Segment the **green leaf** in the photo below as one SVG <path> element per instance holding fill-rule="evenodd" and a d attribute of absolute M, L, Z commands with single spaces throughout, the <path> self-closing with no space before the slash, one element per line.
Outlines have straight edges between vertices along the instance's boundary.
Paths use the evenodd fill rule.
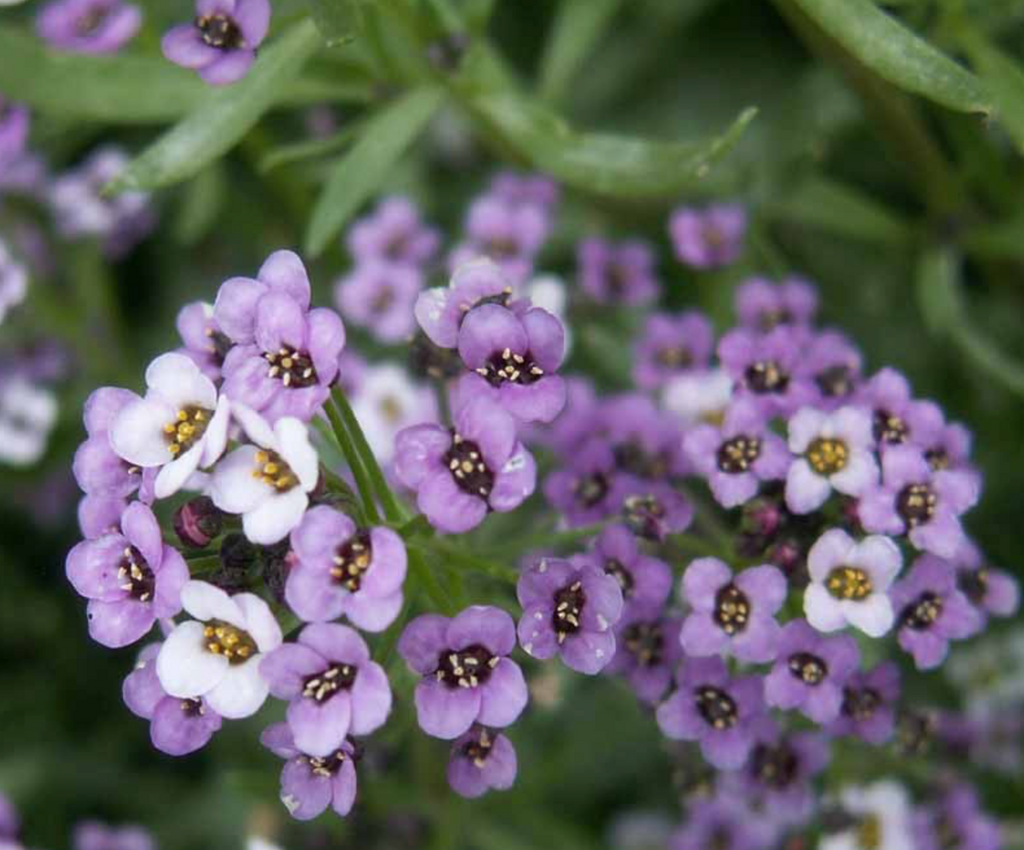
<path fill-rule="evenodd" d="M 176 239 L 184 245 L 195 244 L 213 229 L 227 195 L 227 181 L 221 164 L 215 162 L 198 174 L 185 188 L 181 204 L 174 222 L 173 232 Z"/>
<path fill-rule="evenodd" d="M 327 45 L 334 46 L 345 44 L 353 40 L 361 30 L 364 24 L 362 4 L 364 0 L 307 0 L 314 19 Z"/>
<path fill-rule="evenodd" d="M 1013 140 L 1019 152 L 1024 154 L 1024 71 L 1019 64 L 1002 52 L 979 34 L 969 32 L 964 39 L 964 46 L 970 58 L 979 71 L 995 102 L 998 119 Z"/>
<path fill-rule="evenodd" d="M 387 105 L 365 122 L 359 139 L 347 153 L 339 159 L 313 210 L 305 238 L 306 252 L 314 256 L 320 254 L 358 208 L 381 184 L 397 161 L 422 131 L 443 101 L 442 90 L 435 88 L 421 88 L 408 93 Z"/>
<path fill-rule="evenodd" d="M 232 148 L 264 114 L 285 85 L 296 77 L 304 64 L 320 48 L 321 40 L 313 21 L 305 20 L 296 24 L 264 50 L 248 75 L 241 81 L 213 92 L 200 107 L 167 132 L 128 165 L 125 171 L 105 187 L 108 192 L 157 188 L 175 183 L 197 174 L 208 164 Z"/>
<path fill-rule="evenodd" d="M 280 166 L 308 159 L 326 156 L 334 153 L 348 145 L 362 126 L 362 122 L 352 122 L 341 130 L 325 138 L 314 138 L 281 146 L 270 151 L 260 160 L 259 167 L 262 173 L 266 173 Z"/>
<path fill-rule="evenodd" d="M 542 99 L 555 103 L 563 97 L 580 65 L 600 39 L 615 13 L 621 5 L 621 0 L 562 0 L 550 32 L 541 64 L 539 91 Z"/>
<path fill-rule="evenodd" d="M 782 3 L 795 5 L 855 57 L 882 77 L 902 89 L 918 94 L 955 111 L 987 113 L 992 111 L 991 99 L 981 80 L 911 31 L 892 16 L 881 10 L 870 0 L 777 0 Z"/>

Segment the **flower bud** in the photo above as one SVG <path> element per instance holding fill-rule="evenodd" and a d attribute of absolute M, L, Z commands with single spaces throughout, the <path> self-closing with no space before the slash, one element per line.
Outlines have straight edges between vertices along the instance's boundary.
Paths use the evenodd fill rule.
<path fill-rule="evenodd" d="M 173 516 L 173 527 L 180 541 L 187 547 L 201 549 L 208 545 L 211 540 L 221 534 L 223 515 L 209 497 L 202 496 L 191 500 L 180 507 Z"/>

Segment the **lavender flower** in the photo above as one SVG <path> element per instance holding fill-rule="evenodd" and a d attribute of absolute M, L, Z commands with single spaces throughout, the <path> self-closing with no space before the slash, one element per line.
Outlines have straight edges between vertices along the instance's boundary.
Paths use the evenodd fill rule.
<path fill-rule="evenodd" d="M 546 212 L 550 213 L 559 200 L 560 192 L 558 184 L 549 177 L 539 174 L 520 174 L 509 171 L 502 171 L 495 175 L 489 187 L 490 193 L 510 203 L 520 205 L 532 205 Z"/>
<path fill-rule="evenodd" d="M 862 389 L 860 393 L 859 402 L 871 408 L 873 417 L 873 433 L 880 449 L 910 442 L 924 449 L 931 447 L 917 443 L 918 433 L 927 438 L 939 431 L 945 425 L 941 410 L 931 401 L 913 400 L 909 383 L 903 375 L 891 368 L 884 368 L 874 375 Z"/>
<path fill-rule="evenodd" d="M 261 743 L 276 755 L 287 760 L 281 772 L 281 799 L 291 816 L 299 820 L 309 820 L 316 817 L 329 807 L 342 817 L 349 813 L 354 803 L 357 787 L 355 764 L 361 754 L 351 740 L 346 740 L 338 750 L 323 759 L 303 753 L 297 748 L 287 723 L 276 723 L 266 728 L 261 736 Z"/>
<path fill-rule="evenodd" d="M 813 398 L 813 391 L 808 382 L 801 377 L 799 371 L 802 341 L 799 333 L 790 327 L 778 327 L 764 334 L 742 328 L 738 328 L 728 332 L 719 341 L 717 352 L 723 366 L 735 383 L 737 394 L 753 399 L 767 415 L 789 416 Z"/>
<path fill-rule="evenodd" d="M 916 560 L 905 578 L 894 585 L 891 592 L 892 603 L 898 614 L 898 640 L 902 648 L 913 656 L 918 669 L 931 669 L 942 663 L 948 652 L 949 641 L 963 639 L 975 634 L 982 627 L 982 618 L 957 586 L 957 572 L 951 564 L 927 553 Z"/>
<path fill-rule="evenodd" d="M 775 616 L 786 599 L 787 581 L 775 566 L 763 565 L 746 569 L 736 574 L 723 562 L 715 558 L 700 558 L 690 563 L 683 575 L 682 592 L 691 612 L 684 621 L 680 637 L 682 646 L 690 656 L 706 656 L 728 653 L 743 661 L 761 663 L 775 660 L 780 629 Z"/>
<path fill-rule="evenodd" d="M 213 382 L 221 380 L 224 360 L 233 343 L 220 329 L 214 317 L 214 306 L 204 302 L 193 302 L 181 308 L 176 319 L 176 327 L 185 346 L 178 352 L 191 358 L 205 375 Z"/>
<path fill-rule="evenodd" d="M 454 271 L 466 262 L 485 257 L 497 264 L 511 282 L 520 283 L 528 279 L 533 270 L 535 257 L 547 237 L 550 226 L 546 210 L 534 204 L 514 203 L 495 195 L 485 195 L 471 204 L 466 221 L 466 240 L 454 248 L 449 259 L 449 268 Z"/>
<path fill-rule="evenodd" d="M 768 704 L 785 710 L 798 709 L 810 719 L 820 724 L 828 723 L 838 718 L 843 702 L 843 690 L 851 674 L 857 670 L 860 660 L 860 653 L 855 639 L 846 634 L 833 637 L 823 637 L 803 619 L 789 622 L 783 628 L 779 639 L 777 659 L 772 670 L 764 680 L 764 696 Z"/>
<path fill-rule="evenodd" d="M 615 456 L 607 439 L 595 438 L 583 443 L 579 450 L 569 457 L 566 466 L 550 474 L 544 484 L 544 496 L 565 518 L 570 525 L 579 526 L 598 521 L 616 513 L 623 503 L 629 483 L 624 476 L 617 473 Z"/>
<path fill-rule="evenodd" d="M 957 585 L 960 590 L 977 609 L 984 615 L 1007 617 L 1014 615 L 1020 607 L 1020 587 L 1016 579 L 1005 571 L 984 564 L 980 550 L 970 540 L 960 550 L 955 561 L 958 567 Z"/>
<path fill-rule="evenodd" d="M 87 54 L 106 54 L 115 53 L 136 35 L 141 25 L 142 16 L 138 7 L 116 0 L 54 0 L 43 7 L 37 15 L 36 28 L 40 37 L 58 49 Z"/>
<path fill-rule="evenodd" d="M 604 528 L 596 538 L 591 549 L 583 558 L 588 562 L 602 569 L 619 583 L 626 607 L 658 608 L 664 604 L 671 590 L 672 571 L 664 561 L 644 554 L 639 547 L 636 536 L 622 524 L 613 524 Z"/>
<path fill-rule="evenodd" d="M 407 625 L 398 642 L 398 651 L 413 672 L 423 677 L 416 686 L 415 700 L 419 725 L 428 734 L 445 739 L 454 739 L 468 731 L 475 722 L 490 727 L 506 727 L 518 718 L 528 699 L 526 684 L 519 666 L 507 657 L 515 647 L 515 627 L 511 617 L 500 609 L 490 606 L 472 606 L 451 619 L 435 614 L 421 615 Z"/>
<path fill-rule="evenodd" d="M 28 273 L 24 265 L 16 261 L 9 251 L 5 242 L 0 238 L 0 325 L 9 311 L 24 301 L 28 287 Z"/>
<path fill-rule="evenodd" d="M 737 260 L 743 249 L 743 240 L 747 227 L 747 214 L 743 206 L 736 204 L 717 204 L 701 209 L 683 207 L 673 211 L 669 224 L 669 231 L 677 258 L 689 266 L 700 269 L 709 269 L 729 265 Z"/>
<path fill-rule="evenodd" d="M 924 812 L 924 817 L 916 820 L 918 827 L 915 837 L 917 842 L 916 850 L 1000 850 L 1004 841 L 999 824 L 981 809 L 976 793 L 972 787 L 963 783 L 958 783 L 948 790 L 933 808 Z"/>
<path fill-rule="evenodd" d="M 714 333 L 710 322 L 703 314 L 693 311 L 677 315 L 655 313 L 646 320 L 643 333 L 635 349 L 633 376 L 638 386 L 644 389 L 651 390 L 662 387 L 672 378 L 684 372 L 707 369 L 713 347 Z"/>
<path fill-rule="evenodd" d="M 0 462 L 16 466 L 29 466 L 35 464 L 46 452 L 50 434 L 56 424 L 58 412 L 56 395 L 45 387 L 32 382 L 21 374 L 0 377 Z"/>
<path fill-rule="evenodd" d="M 761 679 L 754 676 L 731 678 L 721 657 L 691 659 L 683 664 L 677 676 L 677 689 L 657 710 L 657 722 L 663 733 L 670 738 L 697 742 L 705 759 L 714 766 L 723 770 L 738 769 L 747 761 L 754 743 L 755 720 L 764 713 Z"/>
<path fill-rule="evenodd" d="M 406 550 L 401 538 L 392 530 L 384 527 L 360 529 L 345 515 L 327 506 L 317 506 L 306 512 L 299 526 L 291 532 L 291 545 L 297 560 L 289 571 L 285 591 L 285 598 L 292 610 L 303 619 L 312 622 L 335 620 L 343 614 L 359 628 L 369 631 L 380 631 L 390 625 L 398 614 L 403 600 L 402 586 L 406 573 Z"/>
<path fill-rule="evenodd" d="M 247 74 L 256 56 L 257 49 L 268 33 L 271 11 L 269 0 L 196 0 L 197 15 L 192 23 L 177 26 L 168 31 L 163 37 L 161 46 L 165 57 L 175 64 L 198 71 L 201 78 L 210 85 L 224 85 L 236 82 Z"/>
<path fill-rule="evenodd" d="M 437 250 L 441 240 L 439 232 L 423 223 L 416 207 L 408 198 L 396 196 L 382 199 L 371 214 L 358 219 L 348 231 L 346 243 L 349 252 L 358 263 L 377 261 L 409 267 L 419 268 L 430 262 Z"/>
<path fill-rule="evenodd" d="M 485 397 L 477 397 L 462 406 L 454 416 L 454 429 L 446 429 L 438 425 L 424 424 L 405 429 L 396 436 L 395 474 L 404 485 L 417 491 L 417 506 L 435 527 L 448 533 L 461 533 L 480 524 L 489 510 L 504 512 L 512 510 L 534 491 L 536 480 L 536 469 L 532 455 L 516 439 L 514 420 L 506 411 Z"/>
<path fill-rule="evenodd" d="M 477 798 L 492 790 L 507 790 L 514 782 L 517 771 L 516 752 L 508 738 L 504 735 L 482 726 L 474 725 L 471 729 L 455 740 L 452 745 L 447 772 L 448 781 L 453 790 L 465 798 Z"/>
<path fill-rule="evenodd" d="M 523 572 L 517 584 L 517 596 L 523 611 L 517 630 L 520 643 L 525 651 L 536 658 L 546 660 L 557 653 L 568 666 L 579 672 L 591 675 L 596 674 L 611 662 L 617 649 L 613 627 L 618 621 L 622 612 L 623 600 L 619 582 L 605 571 L 587 562 L 545 558 Z"/>
<path fill-rule="evenodd" d="M 151 629 L 156 619 L 174 617 L 181 609 L 180 593 L 189 578 L 188 568 L 178 551 L 163 543 L 159 526 L 151 510 L 139 501 L 126 508 L 120 520 L 120 532 L 81 542 L 72 549 L 66 560 L 66 575 L 76 591 L 90 600 L 88 607 L 89 632 L 92 638 L 105 646 L 120 647 L 136 642 Z"/>
<path fill-rule="evenodd" d="M 751 330 L 766 332 L 780 325 L 807 326 L 812 322 L 818 306 L 817 294 L 812 286 L 798 278 L 789 278 L 776 285 L 761 277 L 753 277 L 737 288 L 735 296 L 736 310 L 740 325 Z"/>
<path fill-rule="evenodd" d="M 827 727 L 833 736 L 854 735 L 874 745 L 880 745 L 890 740 L 895 732 L 895 710 L 900 691 L 900 670 L 894 662 L 882 662 L 868 672 L 855 672 L 849 677 L 843 690 L 843 700 L 839 717 Z"/>
<path fill-rule="evenodd" d="M 663 542 L 668 535 L 684 532 L 693 520 L 694 512 L 693 504 L 682 494 L 668 483 L 659 481 L 650 481 L 630 476 L 623 476 L 621 484 L 623 492 L 621 511 L 624 523 L 637 536 L 656 542 Z"/>
<path fill-rule="evenodd" d="M 672 833 L 668 843 L 668 850 L 708 850 L 712 848 L 724 850 L 764 850 L 772 844 L 773 831 L 748 807 L 743 799 L 717 795 L 711 799 L 696 798 L 687 808 L 686 821 Z"/>
<path fill-rule="evenodd" d="M 72 838 L 73 850 L 156 850 L 156 845 L 151 835 L 141 826 L 131 825 L 115 827 L 90 820 L 79 822 L 75 827 Z"/>
<path fill-rule="evenodd" d="M 30 116 L 27 107 L 14 103 L 0 95 L 0 176 L 21 157 L 28 139 L 30 124 Z"/>
<path fill-rule="evenodd" d="M 459 330 L 464 319 L 473 308 L 482 304 L 498 304 L 509 307 L 512 296 L 511 282 L 499 266 L 489 259 L 479 258 L 459 265 L 454 271 L 448 287 L 436 287 L 425 290 L 418 297 L 414 310 L 417 321 L 424 332 L 434 344 L 443 348 L 456 348 L 458 341 Z"/>
<path fill-rule="evenodd" d="M 415 327 L 413 307 L 422 288 L 422 273 L 413 265 L 373 259 L 362 260 L 347 276 L 338 280 L 335 289 L 335 301 L 341 313 L 354 324 L 367 328 L 374 337 L 385 343 L 398 343 L 411 335 Z"/>
<path fill-rule="evenodd" d="M 634 602 L 625 608 L 615 628 L 616 651 L 612 661 L 605 669 L 608 673 L 623 677 L 641 702 L 655 706 L 671 686 L 674 672 L 683 656 L 680 640 L 681 618 L 664 614 L 661 604 Z"/>
<path fill-rule="evenodd" d="M 813 406 L 829 411 L 844 405 L 855 398 L 862 384 L 862 358 L 858 349 L 842 334 L 836 331 L 827 330 L 815 335 L 808 344 L 797 371 L 801 377 L 808 379 L 813 391 Z"/>
<path fill-rule="evenodd" d="M 325 758 L 340 748 L 348 735 L 367 735 L 382 726 L 391 710 L 392 696 L 387 677 L 382 667 L 370 659 L 369 649 L 356 631 L 347 626 L 334 624 L 314 624 L 305 627 L 299 634 L 296 643 L 284 643 L 266 655 L 260 663 L 260 675 L 266 680 L 273 696 L 289 701 L 286 717 L 296 748 L 310 756 Z"/>
<path fill-rule="evenodd" d="M 636 241 L 629 241 L 614 245 L 598 238 L 589 238 L 580 242 L 577 253 L 578 277 L 580 285 L 591 298 L 600 303 L 639 306 L 655 301 L 660 291 L 660 285 L 655 275 L 653 252 L 647 244 Z"/>

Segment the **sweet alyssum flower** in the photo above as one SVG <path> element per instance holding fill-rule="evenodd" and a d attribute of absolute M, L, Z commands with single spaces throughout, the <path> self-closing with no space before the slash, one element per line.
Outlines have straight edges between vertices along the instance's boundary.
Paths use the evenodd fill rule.
<path fill-rule="evenodd" d="M 21 303 L 27 294 L 28 286 L 28 273 L 26 267 L 17 261 L 12 255 L 3 239 L 0 239 L 0 324 L 2 324 L 9 311 Z"/>
<path fill-rule="evenodd" d="M 698 657 L 728 653 L 743 661 L 761 663 L 774 660 L 780 628 L 774 617 L 786 599 L 787 581 L 775 566 L 763 565 L 746 569 L 736 574 L 721 560 L 714 558 L 700 558 L 690 563 L 683 575 L 682 594 L 691 611 L 684 621 L 680 637 L 681 643 L 687 654 Z"/>
<path fill-rule="evenodd" d="M 203 302 L 193 302 L 181 308 L 176 319 L 176 327 L 185 346 L 178 352 L 191 358 L 205 375 L 213 382 L 221 379 L 224 360 L 233 343 L 219 328 L 214 317 L 214 305 Z"/>
<path fill-rule="evenodd" d="M 753 277 L 738 287 L 735 296 L 736 311 L 740 326 L 765 333 L 780 325 L 787 325 L 801 327 L 808 326 L 814 318 L 818 305 L 818 299 L 815 288 L 800 278 L 790 277 L 776 284 L 762 277 Z"/>
<path fill-rule="evenodd" d="M 15 374 L 11 376 L 0 376 L 0 462 L 16 466 L 29 466 L 37 462 L 46 452 L 50 434 L 57 422 L 58 411 L 57 398 L 49 389 L 31 382 L 22 375 Z"/>
<path fill-rule="evenodd" d="M 465 240 L 454 248 L 449 259 L 449 269 L 456 270 L 465 262 L 485 257 L 497 264 L 511 282 L 523 283 L 533 271 L 535 257 L 547 237 L 550 226 L 547 211 L 535 203 L 515 203 L 497 195 L 486 195 L 473 202 L 467 215 L 465 227 Z"/>
<path fill-rule="evenodd" d="M 406 370 L 392 363 L 384 363 L 367 367 L 357 389 L 348 395 L 353 411 L 363 430 L 374 455 L 382 465 L 390 464 L 394 458 L 396 437 L 399 431 L 414 424 L 438 421 L 437 396 L 427 383 L 414 381 Z"/>
<path fill-rule="evenodd" d="M 608 673 L 624 677 L 640 701 L 653 705 L 657 704 L 671 686 L 674 673 L 682 659 L 683 652 L 679 637 L 682 622 L 679 617 L 665 613 L 661 604 L 635 602 L 625 607 L 615 627 L 616 651 L 613 659 L 605 669 Z"/>
<path fill-rule="evenodd" d="M 628 483 L 618 471 L 615 457 L 611 445 L 606 439 L 596 437 L 585 441 L 578 450 L 569 456 L 565 465 L 548 476 L 544 483 L 544 493 L 546 498 L 565 518 L 569 525 L 579 526 L 598 521 L 616 513 L 622 504 Z"/>
<path fill-rule="evenodd" d="M 478 525 L 490 510 L 505 512 L 515 509 L 536 487 L 536 470 L 533 457 L 517 439 L 514 419 L 501 407 L 484 397 L 476 397 L 456 411 L 452 430 L 433 424 L 423 424 L 404 429 L 396 437 L 395 473 L 403 484 L 417 491 L 417 506 L 435 527 L 449 533 L 462 533 Z"/>
<path fill-rule="evenodd" d="M 475 722 L 488 727 L 506 727 L 517 719 L 527 703 L 528 695 L 525 680 L 518 665 L 508 657 L 516 643 L 515 625 L 510 615 L 494 606 L 471 606 L 452 619 L 436 614 L 421 615 L 407 625 L 396 647 L 412 671 L 422 677 L 415 688 L 415 701 L 419 725 L 428 734 L 445 739 L 454 739 L 468 731 Z"/>
<path fill-rule="evenodd" d="M 891 739 L 895 730 L 895 705 L 900 693 L 900 678 L 899 669 L 895 663 L 886 661 L 879 664 L 867 672 L 855 672 L 848 678 L 843 690 L 843 700 L 839 717 L 829 725 L 828 730 L 833 736 L 854 735 L 872 744 L 879 745 Z"/>
<path fill-rule="evenodd" d="M 688 804 L 685 822 L 671 834 L 668 844 L 669 850 L 707 850 L 711 847 L 723 850 L 765 850 L 770 844 L 774 832 L 740 799 L 719 795 L 709 798 L 696 797 Z"/>
<path fill-rule="evenodd" d="M 368 259 L 362 261 L 335 284 L 335 300 L 339 310 L 347 320 L 365 328 L 376 338 L 385 343 L 398 343 L 410 335 L 416 326 L 412 310 L 423 285 L 422 273 L 415 266 L 376 259 Z"/>
<path fill-rule="evenodd" d="M 134 502 L 125 509 L 120 522 L 120 533 L 106 534 L 94 540 L 82 541 L 71 550 L 66 561 L 66 575 L 76 591 L 90 600 L 87 613 L 90 636 L 104 646 L 119 647 L 133 643 L 149 632 L 157 618 L 173 618 L 181 609 L 180 594 L 189 578 L 188 566 L 176 549 L 163 543 L 159 525 L 152 511 L 140 502 Z"/>
<path fill-rule="evenodd" d="M 957 581 L 958 587 L 975 607 L 984 615 L 1007 617 L 1016 613 L 1020 604 L 1020 588 L 1016 579 L 1007 572 L 995 568 L 985 563 L 981 552 L 976 545 L 969 541 L 961 549 L 954 560 L 958 568 Z"/>
<path fill-rule="evenodd" d="M 732 398 L 733 381 L 723 369 L 709 369 L 677 375 L 666 382 L 662 395 L 664 408 L 676 416 L 682 424 L 688 425 L 700 422 L 714 423 L 721 420 Z"/>
<path fill-rule="evenodd" d="M 285 599 L 294 612 L 308 622 L 332 621 L 343 615 L 359 628 L 369 631 L 379 631 L 391 624 L 401 609 L 407 562 L 405 546 L 397 533 L 385 527 L 360 528 L 346 515 L 328 506 L 319 505 L 306 512 L 300 524 L 291 533 L 290 541 L 296 560 L 289 571 L 285 588 Z"/>
<path fill-rule="evenodd" d="M 977 795 L 973 788 L 965 783 L 958 783 L 944 793 L 934 806 L 921 811 L 914 819 L 916 850 L 998 850 L 1005 845 L 1000 824 L 981 809 Z"/>
<path fill-rule="evenodd" d="M 39 36 L 56 48 L 85 54 L 107 54 L 117 52 L 121 47 L 135 36 L 141 26 L 142 16 L 138 7 L 118 0 L 55 0 L 42 7 L 36 18 L 36 28 Z"/>
<path fill-rule="evenodd" d="M 431 288 L 422 292 L 417 299 L 414 311 L 418 324 L 433 343 L 443 348 L 457 348 L 459 330 L 464 319 L 473 308 L 481 304 L 492 303 L 508 306 L 512 303 L 513 288 L 510 280 L 498 265 L 488 258 L 478 258 L 461 264 L 453 272 L 448 286 Z"/>
<path fill-rule="evenodd" d="M 673 377 L 689 371 L 700 371 L 707 368 L 713 350 L 714 332 L 709 320 L 703 315 L 694 310 L 677 316 L 665 313 L 656 313 L 648 317 L 635 349 L 633 376 L 638 386 L 644 389 L 655 389 L 664 385 Z"/>
<path fill-rule="evenodd" d="M 626 607 L 641 606 L 649 608 L 662 606 L 671 592 L 672 571 L 664 561 L 646 554 L 642 551 L 634 534 L 623 525 L 617 523 L 606 526 L 595 539 L 592 547 L 582 558 L 600 568 L 616 579 L 620 586 Z"/>
<path fill-rule="evenodd" d="M 77 484 L 84 493 L 104 496 L 127 497 L 139 488 L 143 478 L 141 468 L 127 462 L 116 454 L 110 443 L 109 430 L 120 411 L 139 398 L 132 391 L 114 387 L 101 387 L 90 394 L 84 405 L 83 419 L 88 437 L 76 450 L 72 468 Z"/>
<path fill-rule="evenodd" d="M 804 610 L 809 623 L 821 632 L 832 632 L 850 624 L 872 637 L 880 637 L 891 629 L 894 619 L 893 607 L 889 595 L 889 588 L 902 566 L 902 553 L 890 538 L 874 534 L 857 542 L 841 529 L 829 529 L 815 542 L 808 554 L 807 563 L 811 581 L 805 593 Z"/>
<path fill-rule="evenodd" d="M 539 562 L 523 572 L 517 584 L 517 596 L 523 611 L 517 629 L 520 643 L 525 651 L 536 658 L 546 660 L 557 653 L 568 666 L 579 672 L 592 675 L 600 671 L 612 661 L 617 646 L 613 627 L 621 616 L 623 601 L 620 585 L 616 578 L 584 560 L 573 561 L 543 557 Z"/>
<path fill-rule="evenodd" d="M 462 735 L 453 742 L 448 763 L 447 776 L 451 788 L 465 798 L 477 798 L 491 790 L 506 790 L 513 785 L 517 771 L 516 752 L 508 738 L 500 732 L 475 724 L 471 729 Z"/>
<path fill-rule="evenodd" d="M 268 695 L 269 686 L 259 671 L 261 658 L 282 644 L 281 628 L 265 601 L 254 594 L 244 592 L 231 597 L 222 590 L 202 581 L 190 580 L 181 590 L 181 605 L 194 619 L 178 624 L 164 642 L 157 657 L 156 668 L 161 686 L 171 696 L 183 699 L 201 699 L 224 718 L 235 719 L 250 716 L 258 711 Z"/>
<path fill-rule="evenodd" d="M 615 245 L 595 237 L 586 239 L 580 242 L 577 253 L 578 277 L 580 286 L 595 301 L 606 304 L 644 305 L 654 300 L 660 292 L 660 285 L 655 275 L 655 261 L 653 252 L 647 244 L 639 241 L 628 241 Z"/>
<path fill-rule="evenodd" d="M 399 196 L 382 199 L 371 214 L 364 216 L 355 222 L 348 232 L 345 243 L 349 252 L 357 262 L 378 261 L 414 267 L 421 267 L 428 263 L 436 253 L 441 241 L 439 232 L 422 221 L 418 210 L 410 199 Z"/>
<path fill-rule="evenodd" d="M 842 831 L 824 835 L 819 844 L 820 850 L 914 850 L 915 844 L 911 827 L 910 808 L 907 792 L 903 786 L 891 780 L 881 780 L 867 787 L 847 787 L 839 796 L 843 811 L 851 817 L 855 825 Z"/>
<path fill-rule="evenodd" d="M 752 398 L 767 416 L 792 414 L 811 399 L 812 391 L 808 382 L 802 378 L 798 370 L 802 341 L 800 333 L 792 328 L 780 326 L 765 333 L 739 328 L 727 332 L 718 343 L 717 352 L 723 366 L 735 382 L 737 395 Z"/>
<path fill-rule="evenodd" d="M 115 827 L 91 820 L 76 823 L 72 838 L 73 850 L 156 850 L 156 844 L 153 838 L 145 828 L 135 825 L 128 825 Z"/>
<path fill-rule="evenodd" d="M 391 710 L 392 696 L 387 677 L 382 667 L 371 660 L 368 647 L 355 630 L 347 626 L 335 624 L 314 624 L 304 627 L 294 643 L 285 643 L 270 652 L 260 663 L 260 672 L 275 697 L 289 701 L 286 715 L 296 748 L 310 756 L 326 758 L 340 748 L 348 735 L 367 735 L 382 726 Z"/>
<path fill-rule="evenodd" d="M 833 330 L 826 330 L 814 335 L 807 346 L 799 372 L 803 377 L 808 378 L 813 392 L 813 406 L 825 411 L 833 410 L 854 400 L 862 384 L 862 357 L 859 351 L 844 334 Z"/>
<path fill-rule="evenodd" d="M 182 67 L 197 70 L 201 78 L 210 85 L 226 85 L 237 81 L 247 74 L 256 57 L 256 51 L 268 32 L 271 14 L 270 0 L 196 0 L 196 16 L 193 22 L 174 27 L 164 35 L 161 46 L 166 58 Z"/>
<path fill-rule="evenodd" d="M 713 204 L 703 209 L 683 207 L 674 211 L 669 222 L 669 232 L 677 258 L 689 266 L 700 269 L 709 269 L 729 265 L 737 259 L 743 250 L 743 241 L 747 226 L 746 208 L 738 204 Z"/>
<path fill-rule="evenodd" d="M 272 426 L 258 414 L 241 404 L 234 404 L 231 411 L 252 443 L 235 449 L 219 462 L 213 472 L 209 486 L 209 494 L 218 508 L 229 513 L 242 515 L 242 524 L 246 537 L 252 542 L 267 545 L 280 541 L 298 525 L 309 503 L 309 494 L 316 486 L 319 479 L 319 458 L 310 442 L 307 426 L 295 417 L 281 417 Z"/>
<path fill-rule="evenodd" d="M 154 484 L 156 498 L 164 498 L 178 491 L 200 467 L 210 467 L 226 449 L 231 407 L 226 397 L 218 394 L 214 385 L 187 356 L 168 352 L 152 362 L 146 370 L 147 393 L 143 399 L 137 397 L 118 411 L 109 427 L 110 444 L 116 454 L 131 465 L 141 468 L 159 468 Z"/>

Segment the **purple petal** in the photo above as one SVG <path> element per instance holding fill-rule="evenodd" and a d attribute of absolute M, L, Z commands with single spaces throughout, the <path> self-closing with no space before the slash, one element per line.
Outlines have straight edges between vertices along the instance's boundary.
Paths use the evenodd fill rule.
<path fill-rule="evenodd" d="M 411 621 L 405 628 L 397 644 L 397 650 L 412 670 L 423 675 L 432 673 L 437 669 L 440 653 L 449 648 L 447 644 L 447 631 L 451 621 L 446 617 L 436 614 L 424 614 Z"/>
<path fill-rule="evenodd" d="M 172 62 L 185 68 L 194 69 L 203 68 L 213 63 L 222 55 L 220 50 L 204 43 L 198 29 L 192 24 L 183 24 L 173 28 L 164 35 L 161 42 L 161 48 L 165 57 Z"/>
<path fill-rule="evenodd" d="M 476 605 L 465 609 L 452 620 L 447 629 L 447 647 L 454 649 L 463 649 L 474 644 L 481 644 L 494 655 L 503 656 L 510 654 L 516 643 L 515 626 L 510 615 L 502 609 L 491 606 Z"/>
<path fill-rule="evenodd" d="M 341 746 L 350 729 L 352 708 L 349 693 L 337 693 L 322 703 L 310 698 L 300 698 L 292 701 L 288 706 L 286 714 L 287 721 L 293 733 L 296 747 L 301 751 L 311 756 L 324 757 L 330 755 Z"/>
<path fill-rule="evenodd" d="M 477 720 L 482 724 L 493 727 L 502 727 L 510 725 L 519 717 L 526 705 L 528 698 L 528 690 L 521 670 L 516 662 L 503 657 L 493 669 L 487 682 L 480 687 L 481 697 L 480 711 Z"/>
<path fill-rule="evenodd" d="M 432 678 L 427 678 L 417 684 L 415 691 L 415 700 L 419 725 L 427 734 L 444 739 L 453 739 L 468 730 L 479 714 L 481 705 L 481 694 L 479 688 L 450 687 Z"/>
<path fill-rule="evenodd" d="M 236 50 L 226 54 L 222 53 L 216 61 L 200 69 L 199 73 L 202 79 L 210 85 L 218 86 L 231 84 L 245 76 L 255 59 L 255 51 L 249 50 Z"/>

